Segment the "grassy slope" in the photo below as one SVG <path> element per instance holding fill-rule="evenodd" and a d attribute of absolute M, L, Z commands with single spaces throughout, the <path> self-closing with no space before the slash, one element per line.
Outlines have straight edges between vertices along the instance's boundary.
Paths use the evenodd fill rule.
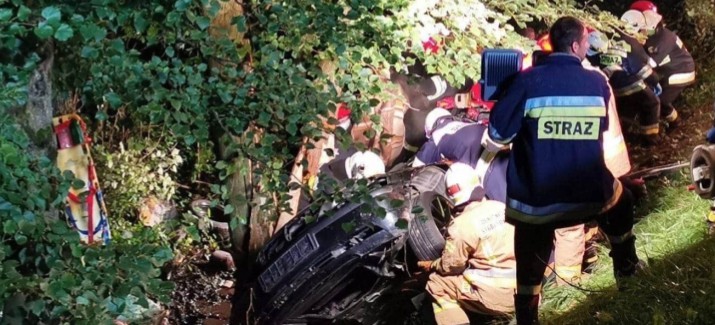
<path fill-rule="evenodd" d="M 674 177 L 661 179 L 649 184 L 649 199 L 642 203 L 638 210 L 641 220 L 635 227 L 638 251 L 641 258 L 648 261 L 649 267 L 646 273 L 630 282 L 632 289 L 626 292 L 617 292 L 612 274 L 611 260 L 607 255 L 608 248 L 602 247 L 598 266 L 593 275 L 581 283 L 581 287 L 592 292 L 585 292 L 574 287 L 558 288 L 547 288 L 542 309 L 544 323 L 551 324 L 712 324 L 715 320 L 715 246 L 715 239 L 707 237 L 704 217 L 708 210 L 709 202 L 686 190 L 688 174 L 681 174 Z"/>
<path fill-rule="evenodd" d="M 541 308 L 543 324 L 715 324 L 715 239 L 707 236 L 704 218 L 709 209 L 710 202 L 685 189 L 690 181 L 687 168 L 679 174 L 649 182 L 649 194 L 647 199 L 638 205 L 637 214 L 641 219 L 635 226 L 639 256 L 648 262 L 649 266 L 646 273 L 630 282 L 631 290 L 624 292 L 617 292 L 612 272 L 612 265 L 607 248 L 601 247 L 599 260 L 593 274 L 579 285 L 586 291 L 572 287 L 546 288 L 544 300 Z M 689 159 L 693 146 L 704 142 L 704 133 L 711 125 L 715 95 L 715 59 L 709 56 L 705 58 L 696 58 L 698 65 L 698 83 L 684 92 L 682 101 L 678 105 L 692 121 L 687 123 L 689 130 L 684 130 L 684 137 L 676 140 L 679 154 L 671 160 Z"/>

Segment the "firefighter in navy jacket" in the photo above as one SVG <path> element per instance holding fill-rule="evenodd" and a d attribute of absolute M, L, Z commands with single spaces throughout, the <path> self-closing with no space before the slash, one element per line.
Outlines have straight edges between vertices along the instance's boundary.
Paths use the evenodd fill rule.
<path fill-rule="evenodd" d="M 633 200 L 630 193 L 611 173 L 605 163 L 602 143 L 603 133 L 608 127 L 607 103 L 612 95 L 606 79 L 599 72 L 586 70 L 581 63 L 589 46 L 586 28 L 577 18 L 563 17 L 556 21 L 549 31 L 554 53 L 545 58 L 543 64 L 520 73 L 494 107 L 490 115 L 489 134 L 494 141 L 512 144 L 507 176 L 507 196 L 506 219 L 515 226 L 515 248 L 517 268 L 517 290 L 515 298 L 517 324 L 532 324 L 538 321 L 538 305 L 544 271 L 553 245 L 554 230 L 596 218 L 611 242 L 615 274 L 617 278 L 634 275 L 639 262 L 635 250 L 635 238 L 632 233 L 633 215 Z"/>
<path fill-rule="evenodd" d="M 695 66 L 693 58 L 681 40 L 675 33 L 664 26 L 661 15 L 657 14 L 657 7 L 649 1 L 637 1 L 632 4 L 631 9 L 642 11 L 646 24 L 644 32 L 649 36 L 643 46 L 652 59 L 651 64 L 659 76 L 662 89 L 660 96 L 661 106 L 661 117 L 667 121 L 670 129 L 678 125 L 678 113 L 672 103 L 688 85 L 692 85 L 695 81 Z"/>
<path fill-rule="evenodd" d="M 649 63 L 649 57 L 639 42 L 634 38 L 624 33 L 618 33 L 618 39 L 611 41 L 603 34 L 598 31 L 593 31 L 588 34 L 590 47 L 586 54 L 590 63 L 594 66 L 600 67 L 604 73 L 608 75 L 617 103 L 621 118 L 633 124 L 638 116 L 638 127 L 637 134 L 646 145 L 653 145 L 657 143 L 659 129 L 660 101 L 654 91 L 658 83 L 657 77 Z"/>

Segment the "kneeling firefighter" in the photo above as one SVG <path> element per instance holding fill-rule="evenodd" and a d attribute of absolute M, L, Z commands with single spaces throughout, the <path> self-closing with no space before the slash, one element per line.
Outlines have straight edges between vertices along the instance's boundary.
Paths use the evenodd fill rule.
<path fill-rule="evenodd" d="M 441 257 L 437 260 L 420 262 L 419 267 L 426 271 L 434 271 L 430 276 L 427 285 L 427 290 L 433 298 L 433 307 L 437 324 L 469 324 L 469 319 L 465 311 L 498 316 L 513 312 L 514 308 L 513 293 L 516 287 L 516 275 L 513 239 L 515 228 L 504 221 L 505 204 L 501 202 L 484 199 L 485 191 L 478 179 L 476 170 L 465 164 L 453 163 L 447 172 L 446 177 L 447 190 L 455 205 L 455 210 L 461 210 L 460 216 L 449 226 L 445 247 Z"/>

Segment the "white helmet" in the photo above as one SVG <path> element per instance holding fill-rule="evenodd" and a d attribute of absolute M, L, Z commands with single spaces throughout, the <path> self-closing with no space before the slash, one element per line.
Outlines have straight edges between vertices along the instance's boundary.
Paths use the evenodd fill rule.
<path fill-rule="evenodd" d="M 385 165 L 381 157 L 370 151 L 366 151 L 364 152 L 356 152 L 345 160 L 345 165 L 347 176 L 351 179 L 359 179 L 373 177 L 373 176 L 385 173 Z"/>
<path fill-rule="evenodd" d="M 593 31 L 588 34 L 589 49 L 587 51 L 587 56 L 592 56 L 596 55 L 600 53 L 605 53 L 609 46 L 609 41 L 606 35 L 596 30 Z"/>
<path fill-rule="evenodd" d="M 435 108 L 429 112 L 425 119 L 425 134 L 429 139 L 433 130 L 434 125 L 439 118 L 446 116 L 450 116 L 452 114 L 448 110 L 441 108 Z"/>
<path fill-rule="evenodd" d="M 621 16 L 621 20 L 626 23 L 626 32 L 630 34 L 636 34 L 641 30 L 646 28 L 646 24 L 645 17 L 642 12 L 635 10 L 628 10 Z"/>
<path fill-rule="evenodd" d="M 656 12 L 651 10 L 647 10 L 642 12 L 643 15 L 645 20 L 645 28 L 649 30 L 655 30 L 658 25 L 661 21 L 662 20 L 662 16 Z"/>
<path fill-rule="evenodd" d="M 474 200 L 481 200 L 484 196 L 484 189 L 479 180 L 478 175 L 476 170 L 468 165 L 463 163 L 453 163 L 447 171 L 446 176 L 446 183 L 447 193 L 453 201 L 455 206 L 458 206 Z"/>

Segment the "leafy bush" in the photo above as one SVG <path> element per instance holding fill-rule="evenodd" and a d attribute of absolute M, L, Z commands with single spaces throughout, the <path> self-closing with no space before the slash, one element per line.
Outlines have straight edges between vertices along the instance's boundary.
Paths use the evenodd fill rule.
<path fill-rule="evenodd" d="M 78 234 L 48 211 L 61 208 L 70 183 L 73 179 L 71 175 L 61 175 L 50 160 L 44 157 L 36 158 L 26 155 L 28 137 L 6 117 L 0 124 L 0 215 L 2 243 L 0 243 L 0 306 L 4 307 L 2 321 L 12 323 L 35 323 L 58 324 L 65 321 L 74 324 L 96 324 L 109 321 L 124 313 L 134 300 L 141 305 L 148 306 L 148 297 L 166 302 L 173 285 L 159 279 L 161 266 L 173 257 L 170 249 L 153 244 L 155 235 L 149 230 L 136 233 L 132 242 L 118 238 L 109 246 L 88 246 L 80 243 Z"/>
<path fill-rule="evenodd" d="M 178 149 L 169 146 L 165 144 L 152 143 L 147 141 L 129 140 L 127 149 L 120 143 L 118 152 L 110 153 L 102 146 L 94 146 L 97 152 L 96 159 L 98 176 L 101 182 L 105 196 L 105 200 L 109 210 L 113 217 L 124 217 L 130 219 L 137 215 L 136 211 L 141 200 L 150 196 L 154 196 L 161 200 L 167 201 L 172 199 L 177 189 L 177 185 L 175 181 L 175 176 L 183 161 Z"/>

